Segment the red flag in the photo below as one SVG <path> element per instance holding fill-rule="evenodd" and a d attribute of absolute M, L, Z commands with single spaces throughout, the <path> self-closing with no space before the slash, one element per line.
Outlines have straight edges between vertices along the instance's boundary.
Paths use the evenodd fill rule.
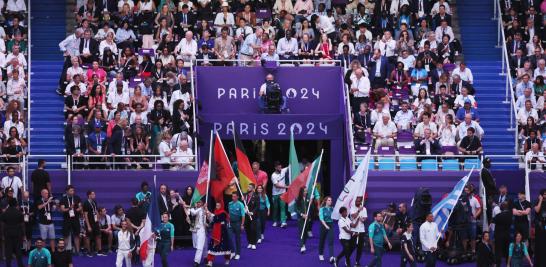
<path fill-rule="evenodd" d="M 307 179 L 309 175 L 311 169 L 310 167 L 306 167 L 303 172 L 302 172 L 297 176 L 295 180 L 292 181 L 288 188 L 286 192 L 281 195 L 281 201 L 282 199 L 285 203 L 289 204 L 296 200 L 298 196 L 299 192 L 302 187 L 307 186 Z"/>
<path fill-rule="evenodd" d="M 218 134 L 216 134 L 214 146 L 211 158 L 210 169 L 210 187 L 211 195 L 215 200 L 217 202 L 223 203 L 223 192 L 225 189 L 235 177 L 235 175 L 228 158 Z"/>

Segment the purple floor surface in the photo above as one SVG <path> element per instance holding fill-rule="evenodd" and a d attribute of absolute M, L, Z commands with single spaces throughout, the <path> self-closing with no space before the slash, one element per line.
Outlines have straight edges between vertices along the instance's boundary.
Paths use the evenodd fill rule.
<path fill-rule="evenodd" d="M 258 245 L 257 250 L 253 251 L 246 248 L 246 239 L 242 236 L 242 252 L 241 259 L 237 261 L 232 260 L 230 266 L 282 267 L 327 266 L 333 266 L 325 262 L 319 262 L 318 257 L 318 222 L 315 222 L 313 229 L 314 237 L 307 240 L 307 251 L 304 255 L 299 253 L 297 227 L 295 222 L 289 222 L 288 228 L 284 229 L 272 227 L 270 222 L 265 233 L 265 239 L 263 243 Z M 169 254 L 169 267 L 191 267 L 195 250 L 188 248 L 175 250 Z M 74 258 L 74 267 L 100 267 L 115 266 L 115 255 L 111 254 L 106 257 L 96 257 L 92 258 L 84 257 L 78 257 Z M 388 252 L 383 259 L 383 267 L 389 267 L 400 266 L 400 254 L 397 252 Z M 364 266 L 372 259 L 370 253 L 366 250 L 360 263 Z M 334 250 L 336 254 L 342 250 L 336 235 L 336 239 L 334 242 Z M 217 258 L 213 266 L 224 266 L 224 262 L 223 258 Z M 161 266 L 159 255 L 155 255 L 155 266 Z M 475 263 L 467 263 L 469 264 L 457 265 L 464 267 L 475 266 Z M 439 260 L 437 266 L 449 266 Z M 329 258 L 326 246 L 325 259 Z M 352 263 L 354 265 L 355 253 L 353 253 Z M 421 264 L 417 266 L 425 266 Z M 204 267 L 204 260 L 202 263 Z"/>

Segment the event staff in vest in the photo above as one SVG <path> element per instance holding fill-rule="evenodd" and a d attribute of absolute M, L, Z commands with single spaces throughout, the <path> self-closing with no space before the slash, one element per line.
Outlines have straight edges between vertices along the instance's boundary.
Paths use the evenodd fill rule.
<path fill-rule="evenodd" d="M 352 238 L 353 246 L 356 250 L 356 265 L 360 266 L 360 261 L 366 239 L 365 230 L 366 228 L 364 224 L 367 219 L 367 209 L 363 205 L 363 196 L 358 196 L 355 201 L 355 205 L 350 209 L 350 217 L 355 226 L 351 230 L 356 234 Z"/>
<path fill-rule="evenodd" d="M 535 266 L 546 266 L 546 202 L 546 189 L 541 189 L 539 197 L 538 195 L 538 200 L 534 206 L 535 218 Z"/>
<path fill-rule="evenodd" d="M 207 208 L 203 206 L 202 200 L 201 199 L 196 202 L 195 207 L 190 208 L 190 215 L 194 218 L 193 222 L 194 222 L 192 229 L 191 227 L 193 246 L 196 250 L 194 257 L 194 267 L 200 266 L 206 240 L 206 236 L 207 232 L 206 230 L 207 226 L 206 213 Z"/>
<path fill-rule="evenodd" d="M 258 213 L 260 202 L 258 195 L 255 192 L 255 185 L 251 183 L 248 186 L 248 190 L 246 196 L 245 195 L 247 208 L 246 212 L 245 225 L 244 223 L 247 239 L 248 244 L 247 248 L 255 250 L 257 242 L 257 233 Z"/>
<path fill-rule="evenodd" d="M 245 207 L 243 203 L 239 199 L 238 192 L 232 192 L 232 201 L 230 201 L 228 205 L 230 221 L 230 226 L 229 230 L 231 238 L 231 243 L 235 242 L 234 246 L 235 250 L 234 255 L 232 251 L 232 257 L 236 260 L 240 260 L 241 240 L 241 232 L 244 228 L 245 222 Z"/>
<path fill-rule="evenodd" d="M 159 237 L 158 246 L 158 250 L 161 257 L 162 266 L 166 267 L 170 265 L 168 265 L 167 257 L 169 253 L 174 250 L 174 226 L 169 221 L 169 214 L 166 212 L 161 215 L 162 224 L 157 228 L 157 232 Z"/>
<path fill-rule="evenodd" d="M 0 215 L 0 222 L 2 222 L 4 230 L 5 252 L 6 262 L 6 266 L 10 267 L 11 265 L 12 255 L 15 253 L 18 267 L 22 267 L 23 265 L 21 249 L 22 244 L 21 242 L 23 238 L 24 232 L 24 226 L 23 213 L 18 209 L 17 204 L 17 200 L 14 198 L 8 198 L 8 206 L 6 210 Z"/>
<path fill-rule="evenodd" d="M 135 248 L 136 243 L 135 238 L 132 232 L 128 228 L 128 222 L 124 219 L 121 223 L 121 230 L 117 234 L 118 246 L 116 260 L 116 267 L 122 267 L 124 260 L 127 267 L 131 267 L 132 252 Z"/>

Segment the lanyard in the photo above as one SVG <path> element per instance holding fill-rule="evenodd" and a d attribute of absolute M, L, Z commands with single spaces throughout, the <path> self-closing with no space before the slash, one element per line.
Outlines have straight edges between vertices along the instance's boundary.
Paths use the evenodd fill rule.
<path fill-rule="evenodd" d="M 50 205 L 49 207 L 50 203 L 47 203 L 44 207 L 45 212 L 48 213 L 50 210 Z M 45 204 L 46 201 L 43 199 L 42 200 Z"/>
<path fill-rule="evenodd" d="M 74 197 L 71 198 L 67 196 L 68 208 L 71 208 L 73 206 L 74 202 Z"/>
<path fill-rule="evenodd" d="M 29 202 L 27 202 L 23 201 L 21 207 L 23 211 L 24 214 L 29 214 L 30 212 L 30 207 Z"/>
<path fill-rule="evenodd" d="M 97 214 L 96 204 L 95 204 L 93 200 L 88 199 L 88 201 L 92 208 L 93 212 L 93 214 Z"/>

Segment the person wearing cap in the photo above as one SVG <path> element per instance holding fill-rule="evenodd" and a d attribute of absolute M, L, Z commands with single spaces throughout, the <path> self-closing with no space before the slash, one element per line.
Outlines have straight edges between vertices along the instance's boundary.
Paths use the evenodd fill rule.
<path fill-rule="evenodd" d="M 214 25 L 216 29 L 217 33 L 217 35 L 219 35 L 223 27 L 225 27 L 232 28 L 235 24 L 235 19 L 233 13 L 229 12 L 230 6 L 229 8 L 229 4 L 227 1 L 223 1 L 221 5 L 221 12 L 218 12 L 214 20 Z"/>
<path fill-rule="evenodd" d="M 479 119 L 478 112 L 473 106 L 472 108 L 472 103 L 470 99 L 466 99 L 463 106 L 458 108 L 456 115 L 457 122 L 459 123 L 463 121 L 466 114 L 470 114 L 473 120 L 479 123 Z"/>
<path fill-rule="evenodd" d="M 102 123 L 96 122 L 94 124 L 94 131 L 89 134 L 87 140 L 87 148 L 90 155 L 93 155 L 93 157 L 90 157 L 89 160 L 91 162 L 97 163 L 102 161 L 102 157 L 98 157 L 98 155 L 104 155 L 106 151 L 107 145 L 106 147 L 107 142 L 106 141 L 107 137 L 105 132 L 101 131 L 103 126 Z M 91 168 L 103 168 L 102 165 L 89 164 Z"/>
<path fill-rule="evenodd" d="M 211 66 L 215 64 L 215 62 L 210 60 L 216 60 L 216 56 L 213 52 L 209 50 L 209 46 L 206 42 L 201 45 L 201 52 L 198 53 L 196 57 L 197 61 L 197 65 L 202 66 Z"/>
<path fill-rule="evenodd" d="M 38 238 L 35 243 L 36 248 L 29 253 L 28 262 L 28 266 L 31 267 L 51 267 L 52 262 L 51 255 L 50 251 L 46 248 L 44 248 L 44 242 L 42 238 Z"/>

